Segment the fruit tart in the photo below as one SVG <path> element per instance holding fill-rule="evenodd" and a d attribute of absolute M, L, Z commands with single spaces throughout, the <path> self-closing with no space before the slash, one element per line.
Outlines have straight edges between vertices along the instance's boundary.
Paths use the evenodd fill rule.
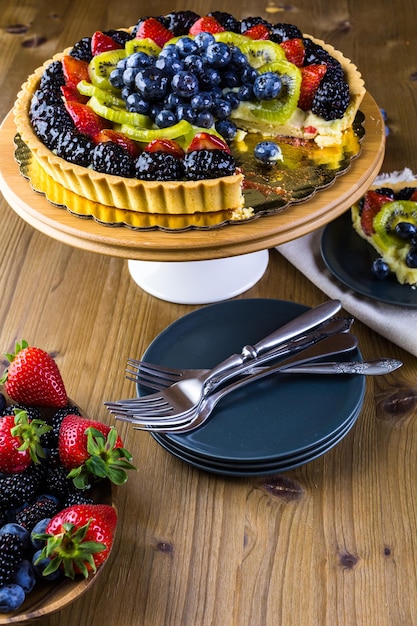
<path fill-rule="evenodd" d="M 417 186 L 410 183 L 397 183 L 388 186 L 378 187 L 369 190 L 351 209 L 352 221 L 355 231 L 373 247 L 378 253 L 378 257 L 374 260 L 370 270 L 379 279 L 383 279 L 390 275 L 394 275 L 399 283 L 417 287 Z"/>
<path fill-rule="evenodd" d="M 140 19 L 134 27 L 95 33 L 49 60 L 30 77 L 20 91 L 14 109 L 17 131 L 40 169 L 55 183 L 89 200 L 109 207 L 159 214 L 186 214 L 230 210 L 237 220 L 250 216 L 251 208 L 244 208 L 245 169 L 242 165 L 243 155 L 250 149 L 260 169 L 279 168 L 283 158 L 278 140 L 313 145 L 325 155 L 342 144 L 344 135 L 351 128 L 365 92 L 364 84 L 356 67 L 338 51 L 322 42 L 304 34 L 292 24 L 271 24 L 259 17 L 239 19 L 219 11 L 202 17 L 191 11 L 179 11 L 163 16 Z"/>

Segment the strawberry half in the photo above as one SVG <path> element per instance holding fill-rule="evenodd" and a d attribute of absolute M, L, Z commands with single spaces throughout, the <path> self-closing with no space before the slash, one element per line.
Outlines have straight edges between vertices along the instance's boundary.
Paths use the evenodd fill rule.
<path fill-rule="evenodd" d="M 78 90 L 78 89 L 71 86 L 63 85 L 60 89 L 65 101 L 73 101 L 80 102 L 84 104 L 88 103 L 89 97 L 87 96 L 83 96 Z"/>
<path fill-rule="evenodd" d="M 137 32 L 136 37 L 141 39 L 145 38 L 149 38 L 160 47 L 162 48 L 169 40 L 173 38 L 173 32 L 163 26 L 156 18 L 150 17 L 145 20 L 140 24 Z"/>
<path fill-rule="evenodd" d="M 16 352 L 5 354 L 10 364 L 0 380 L 0 384 L 4 384 L 5 391 L 14 401 L 28 406 L 40 406 L 63 407 L 67 405 L 68 399 L 64 384 L 58 367 L 53 358 L 45 351 L 36 347 L 30 347 L 24 339 L 14 347 Z"/>
<path fill-rule="evenodd" d="M 128 137 L 124 134 L 115 130 L 106 128 L 100 131 L 94 138 L 94 143 L 99 143 L 109 141 L 111 141 L 121 146 L 134 158 L 138 157 L 140 153 L 140 149 L 137 143 L 133 140 Z"/>
<path fill-rule="evenodd" d="M 245 36 L 255 40 L 266 40 L 270 38 L 270 31 L 268 27 L 262 23 L 258 23 L 260 24 L 256 24 L 248 29 L 243 33 Z"/>
<path fill-rule="evenodd" d="M 119 485 L 125 483 L 127 479 L 126 470 L 136 469 L 130 462 L 132 455 L 123 447 L 123 443 L 115 428 L 106 425 L 101 422 L 84 418 L 77 415 L 69 414 L 63 420 L 60 427 L 58 442 L 58 448 L 60 460 L 63 466 L 70 471 L 67 477 L 72 478 L 77 488 L 82 489 L 88 487 L 90 477 L 107 478 L 112 482 Z"/>
<path fill-rule="evenodd" d="M 65 86 L 75 89 L 80 81 L 84 80 L 89 82 L 88 64 L 87 62 L 73 57 L 69 55 L 67 55 L 62 58 L 62 67 L 65 80 Z"/>
<path fill-rule="evenodd" d="M 122 47 L 119 43 L 115 41 L 109 36 L 105 34 L 101 31 L 95 31 L 92 37 L 91 44 L 91 50 L 93 57 L 104 52 L 117 49 L 121 49 Z"/>
<path fill-rule="evenodd" d="M 368 190 L 364 197 L 363 204 L 361 211 L 361 228 L 366 236 L 372 236 L 375 232 L 373 225 L 374 218 L 379 212 L 382 206 L 388 202 L 392 202 L 392 198 L 379 193 L 373 190 Z"/>
<path fill-rule="evenodd" d="M 96 572 L 98 567 L 107 559 L 113 543 L 117 520 L 116 510 L 112 506 L 104 504 L 83 504 L 66 507 L 51 519 L 46 528 L 46 533 L 36 534 L 36 539 L 47 542 L 37 560 L 39 562 L 47 557 L 50 561 L 42 575 L 46 576 L 61 569 L 67 577 L 73 579 L 78 574 L 82 574 L 86 579 L 91 572 Z"/>
<path fill-rule="evenodd" d="M 190 35 L 194 36 L 202 32 L 207 32 L 212 34 L 225 31 L 225 29 L 214 17 L 210 16 L 205 16 L 198 19 L 191 27 L 189 31 Z"/>
<path fill-rule="evenodd" d="M 145 150 L 147 152 L 162 152 L 170 154 L 180 159 L 184 157 L 184 151 L 182 147 L 176 141 L 168 139 L 162 138 L 157 139 L 153 140 L 148 144 L 146 145 Z"/>
<path fill-rule="evenodd" d="M 43 420 L 34 419 L 30 420 L 26 411 L 22 410 L 16 409 L 14 415 L 6 415 L 0 418 L 0 471 L 8 473 L 18 473 L 22 472 L 33 463 L 39 463 L 39 458 L 45 458 L 45 454 L 41 444 L 41 436 L 53 428 L 47 425 Z"/>
<path fill-rule="evenodd" d="M 101 132 L 105 128 L 110 127 L 110 122 L 108 122 L 95 113 L 88 105 L 75 101 L 65 102 L 65 106 L 75 125 L 78 131 L 93 138 Z"/>
<path fill-rule="evenodd" d="M 298 38 L 294 38 L 281 42 L 280 45 L 283 49 L 287 60 L 297 66 L 301 68 L 303 64 L 305 56 L 305 47 L 302 39 Z"/>
<path fill-rule="evenodd" d="M 313 64 L 301 68 L 301 75 L 302 77 L 300 91 L 300 95 L 298 103 L 298 107 L 305 111 L 310 111 L 313 101 L 313 100 L 321 81 L 327 71 L 326 65 L 322 64 Z"/>
<path fill-rule="evenodd" d="M 218 149 L 223 150 L 230 153 L 230 149 L 226 142 L 217 136 L 206 132 L 199 132 L 194 136 L 189 145 L 187 149 L 187 152 L 204 149 Z"/>

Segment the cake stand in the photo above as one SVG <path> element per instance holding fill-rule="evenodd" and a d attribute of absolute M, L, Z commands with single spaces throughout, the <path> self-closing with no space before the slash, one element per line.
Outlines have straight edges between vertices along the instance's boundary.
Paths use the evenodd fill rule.
<path fill-rule="evenodd" d="M 128 259 L 128 267 L 134 281 L 143 289 L 152 295 L 167 301 L 185 304 L 203 304 L 224 300 L 244 292 L 261 278 L 268 265 L 268 249 L 318 229 L 343 213 L 367 190 L 378 173 L 384 157 L 385 139 L 384 123 L 379 108 L 373 98 L 367 92 L 360 108 L 365 116 L 365 132 L 359 157 L 353 160 L 347 172 L 336 178 L 330 186 L 317 192 L 311 199 L 290 206 L 280 213 L 238 224 L 232 224 L 210 230 L 194 230 L 167 232 L 160 230 L 134 230 L 124 227 L 105 226 L 90 219 L 82 219 L 50 203 L 43 194 L 36 193 L 20 173 L 15 157 L 14 138 L 16 131 L 11 111 L 0 126 L 0 189 L 6 200 L 17 214 L 29 224 L 43 233 L 64 243 L 86 250 Z"/>

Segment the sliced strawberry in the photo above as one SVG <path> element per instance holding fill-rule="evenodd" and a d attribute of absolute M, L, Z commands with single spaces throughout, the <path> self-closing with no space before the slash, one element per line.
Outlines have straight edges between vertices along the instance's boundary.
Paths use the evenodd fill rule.
<path fill-rule="evenodd" d="M 178 158 L 184 158 L 184 151 L 182 147 L 175 141 L 169 139 L 159 138 L 150 142 L 145 148 L 145 152 L 164 152 L 172 155 Z"/>
<path fill-rule="evenodd" d="M 194 36 L 202 32 L 216 33 L 225 31 L 225 29 L 214 17 L 210 16 L 204 16 L 197 20 L 191 27 L 189 31 L 190 35 Z"/>
<path fill-rule="evenodd" d="M 73 57 L 69 55 L 65 55 L 62 60 L 62 67 L 64 75 L 65 81 L 66 86 L 76 88 L 79 82 L 83 80 L 89 81 L 88 64 L 87 62 Z"/>
<path fill-rule="evenodd" d="M 416 191 L 414 191 L 410 198 L 411 201 L 417 202 L 417 188 Z"/>
<path fill-rule="evenodd" d="M 109 36 L 105 34 L 101 31 L 97 31 L 92 35 L 91 46 L 91 51 L 93 56 L 97 55 L 110 50 L 119 49 L 123 47 L 117 42 Z"/>
<path fill-rule="evenodd" d="M 99 143 L 109 141 L 111 141 L 120 145 L 134 158 L 139 157 L 140 151 L 138 144 L 133 140 L 128 137 L 124 134 L 109 128 L 110 129 L 105 129 L 100 131 L 94 138 L 94 143 Z"/>
<path fill-rule="evenodd" d="M 218 149 L 223 150 L 230 153 L 230 149 L 226 142 L 217 136 L 206 132 L 198 132 L 194 137 L 190 143 L 188 147 L 187 152 L 204 149 L 210 150 L 211 149 Z"/>
<path fill-rule="evenodd" d="M 102 130 L 111 124 L 96 114 L 88 105 L 73 101 L 65 103 L 66 108 L 74 123 L 78 131 L 93 138 Z"/>
<path fill-rule="evenodd" d="M 89 100 L 88 96 L 84 96 L 79 92 L 77 88 L 70 86 L 63 85 L 65 86 L 61 86 L 61 91 L 64 98 L 67 102 L 73 101 L 80 102 L 85 104 Z"/>
<path fill-rule="evenodd" d="M 375 232 L 373 225 L 373 220 L 384 204 L 393 200 L 389 197 L 372 190 L 369 190 L 365 195 L 361 212 L 361 226 L 363 231 L 366 236 L 372 236 Z"/>
<path fill-rule="evenodd" d="M 305 111 L 310 111 L 313 101 L 315 95 L 320 83 L 326 72 L 326 65 L 322 64 L 313 64 L 301 68 L 301 73 L 302 77 L 298 107 Z"/>
<path fill-rule="evenodd" d="M 303 42 L 301 38 L 294 38 L 281 42 L 280 45 L 284 50 L 286 57 L 286 59 L 298 67 L 302 67 L 304 61 L 305 55 L 305 47 Z"/>
<path fill-rule="evenodd" d="M 243 33 L 245 36 L 255 40 L 266 40 L 270 38 L 270 31 L 266 25 L 262 23 L 258 23 L 260 24 L 256 24 L 248 29 Z"/>
<path fill-rule="evenodd" d="M 155 42 L 161 49 L 169 40 L 173 38 L 173 32 L 163 26 L 156 18 L 150 17 L 142 22 L 139 27 L 136 36 L 138 39 L 148 38 Z"/>

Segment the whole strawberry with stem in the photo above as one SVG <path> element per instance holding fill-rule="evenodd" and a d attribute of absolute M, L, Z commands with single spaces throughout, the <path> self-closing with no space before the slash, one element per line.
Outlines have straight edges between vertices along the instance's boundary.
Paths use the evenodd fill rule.
<path fill-rule="evenodd" d="M 91 572 L 96 572 L 97 568 L 107 559 L 113 543 L 117 520 L 117 513 L 112 506 L 104 504 L 80 504 L 63 509 L 50 520 L 44 533 L 36 535 L 36 539 L 47 542 L 36 560 L 39 562 L 46 558 L 50 560 L 42 575 L 46 576 L 61 569 L 67 577 L 73 578 L 78 574 L 82 574 L 86 579 Z"/>
<path fill-rule="evenodd" d="M 16 342 L 15 352 L 6 354 L 9 364 L 0 381 L 9 397 L 16 402 L 29 406 L 62 407 L 67 405 L 68 399 L 64 384 L 58 366 L 52 357 L 45 351 L 39 348 L 30 346 L 27 341 Z"/>
<path fill-rule="evenodd" d="M 116 485 L 124 484 L 127 479 L 126 470 L 136 469 L 130 462 L 132 458 L 131 454 L 124 448 L 123 442 L 115 428 L 98 421 L 87 419 L 78 415 L 69 414 L 65 417 L 61 423 L 58 440 L 58 447 L 61 464 L 69 471 L 68 477 L 73 479 L 75 486 L 80 489 L 88 488 L 91 477 L 102 479 L 107 478 Z"/>
<path fill-rule="evenodd" d="M 53 428 L 40 419 L 35 419 L 31 420 L 25 410 L 16 409 L 14 414 L 0 417 L 0 471 L 11 474 L 14 473 L 20 473 L 27 469 L 32 463 L 38 464 L 41 458 L 45 458 L 45 454 L 41 442 L 41 436 Z"/>

